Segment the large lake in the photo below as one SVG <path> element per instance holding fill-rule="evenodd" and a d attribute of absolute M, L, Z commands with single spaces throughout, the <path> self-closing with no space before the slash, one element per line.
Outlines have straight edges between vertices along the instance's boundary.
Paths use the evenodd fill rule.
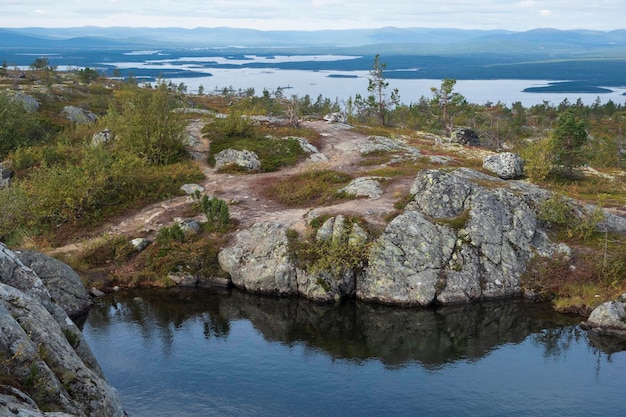
<path fill-rule="evenodd" d="M 303 96 L 309 94 L 314 100 L 319 94 L 332 100 L 338 99 L 340 104 L 357 94 L 367 95 L 368 71 L 314 70 L 279 69 L 279 64 L 290 63 L 349 61 L 356 57 L 336 55 L 249 56 L 233 58 L 221 56 L 200 56 L 169 58 L 161 55 L 159 51 L 134 51 L 126 55 L 134 60 L 106 64 L 111 67 L 116 67 L 122 70 L 133 70 L 136 75 L 144 71 L 192 71 L 197 76 L 168 79 L 177 84 L 184 83 L 190 93 L 196 93 L 201 85 L 206 93 L 230 87 L 236 90 L 254 88 L 258 96 L 265 89 L 273 93 L 278 87 L 286 88 L 283 94 Z M 458 80 L 454 90 L 464 95 L 470 103 L 480 104 L 501 102 L 508 105 L 520 101 L 526 108 L 546 101 L 556 106 L 566 98 L 573 104 L 580 98 L 585 104 L 590 105 L 599 97 L 603 103 L 609 100 L 622 104 L 626 102 L 625 87 L 604 86 L 612 91 L 608 93 L 531 93 L 523 92 L 524 88 L 545 86 L 551 82 L 547 80 Z M 421 97 L 432 97 L 431 87 L 439 87 L 442 80 L 424 79 L 412 79 L 404 80 L 387 78 L 390 89 L 398 88 L 402 103 L 417 103 Z M 263 69 L 253 65 L 264 65 Z"/>
<path fill-rule="evenodd" d="M 516 301 L 497 302 L 432 309 L 403 309 L 352 302 L 324 306 L 299 298 L 277 298 L 252 295 L 236 291 L 163 291 L 123 292 L 98 299 L 85 324 L 84 333 L 109 381 L 119 390 L 125 408 L 131 417 L 166 416 L 491 416 L 623 416 L 626 354 L 610 341 L 591 340 L 578 326 L 579 318 L 555 314 L 547 305 Z"/>

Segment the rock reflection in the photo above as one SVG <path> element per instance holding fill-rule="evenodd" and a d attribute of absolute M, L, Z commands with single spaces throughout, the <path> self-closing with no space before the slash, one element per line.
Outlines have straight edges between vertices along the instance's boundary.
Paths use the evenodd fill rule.
<path fill-rule="evenodd" d="M 90 325 L 104 331 L 111 319 L 131 321 L 138 325 L 144 338 L 159 337 L 164 345 L 171 344 L 176 331 L 188 320 L 201 321 L 205 339 L 229 337 L 231 320 L 248 319 L 266 340 L 279 342 L 287 345 L 304 344 L 307 348 L 320 350 L 336 359 L 355 361 L 379 360 L 388 367 L 400 367 L 415 361 L 433 369 L 458 360 L 478 360 L 502 344 L 519 343 L 532 334 L 533 342 L 544 347 L 546 357 L 560 356 L 566 349 L 570 341 L 581 336 L 572 325 L 577 324 L 579 319 L 554 313 L 549 306 L 521 301 L 507 301 L 424 309 L 409 309 L 347 301 L 339 304 L 318 304 L 298 297 L 278 298 L 233 291 L 170 290 L 164 291 L 148 291 L 119 293 L 102 298 L 92 310 L 89 319 Z"/>

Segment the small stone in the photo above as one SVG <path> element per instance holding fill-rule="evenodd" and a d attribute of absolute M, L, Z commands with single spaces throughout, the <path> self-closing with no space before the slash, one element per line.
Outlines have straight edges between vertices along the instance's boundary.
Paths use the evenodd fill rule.
<path fill-rule="evenodd" d="M 193 195 L 197 192 L 202 193 L 205 189 L 201 186 L 197 184 L 184 184 L 184 185 L 180 187 L 180 189 L 189 195 Z"/>
<path fill-rule="evenodd" d="M 135 249 L 139 252 L 143 251 L 151 242 L 150 240 L 143 238 L 136 238 L 131 240 L 131 243 Z"/>
<path fill-rule="evenodd" d="M 105 295 L 105 293 L 94 287 L 92 287 L 89 292 L 92 296 L 98 298 L 96 297 L 101 297 Z"/>

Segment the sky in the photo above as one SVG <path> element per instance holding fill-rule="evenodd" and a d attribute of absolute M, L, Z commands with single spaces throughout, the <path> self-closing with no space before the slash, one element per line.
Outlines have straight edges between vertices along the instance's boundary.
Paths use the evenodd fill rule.
<path fill-rule="evenodd" d="M 487 0 L 473 1 L 449 0 L 182 0 L 0 0 L 0 27 L 74 27 L 83 26 L 178 27 L 190 28 L 201 27 L 231 27 L 267 30 L 306 30 L 399 27 L 456 28 L 463 29 L 500 29 L 523 31 L 538 28 L 612 30 L 626 27 L 626 11 L 623 0 Z"/>

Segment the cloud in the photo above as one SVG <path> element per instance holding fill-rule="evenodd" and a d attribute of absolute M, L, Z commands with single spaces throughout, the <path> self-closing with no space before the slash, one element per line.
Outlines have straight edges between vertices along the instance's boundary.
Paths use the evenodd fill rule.
<path fill-rule="evenodd" d="M 438 0 L 434 2 L 414 2 L 403 0 L 276 0 L 269 1 L 251 0 L 187 0 L 183 2 L 171 0 L 78 0 L 68 1 L 46 0 L 1 0 L 0 27 L 26 27 L 30 26 L 65 27 L 92 25 L 101 26 L 136 26 L 155 27 L 170 26 L 193 27 L 203 26 L 207 27 L 226 26 L 282 30 L 301 29 L 305 30 L 320 29 L 372 28 L 385 26 L 408 27 L 453 27 L 457 28 L 526 30 L 538 27 L 540 17 L 558 29 L 578 28 L 608 30 L 626 27 L 623 18 L 623 0 L 530 0 Z"/>
<path fill-rule="evenodd" d="M 523 0 L 518 3 L 519 5 L 520 6 L 524 8 L 533 8 L 537 3 L 536 1 L 532 0 Z"/>

